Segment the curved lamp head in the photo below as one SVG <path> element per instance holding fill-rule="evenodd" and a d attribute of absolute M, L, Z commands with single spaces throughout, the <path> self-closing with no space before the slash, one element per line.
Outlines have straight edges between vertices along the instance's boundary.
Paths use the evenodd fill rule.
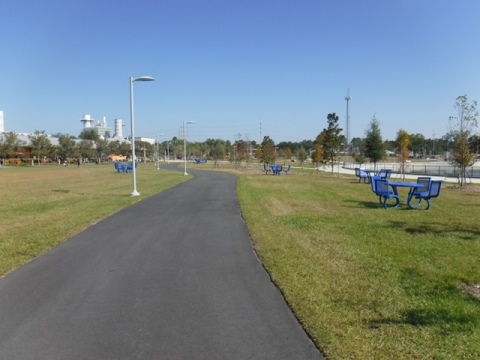
<path fill-rule="evenodd" d="M 183 123 L 188 124 L 192 124 L 195 122 L 193 121 L 186 121 Z"/>
<path fill-rule="evenodd" d="M 137 81 L 154 81 L 155 79 L 153 77 L 149 76 L 143 76 L 135 78 L 132 78 L 131 82 L 132 80 L 132 82 Z"/>

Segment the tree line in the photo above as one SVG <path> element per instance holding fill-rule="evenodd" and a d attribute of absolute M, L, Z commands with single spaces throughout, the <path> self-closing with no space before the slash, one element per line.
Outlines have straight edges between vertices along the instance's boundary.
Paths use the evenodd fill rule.
<path fill-rule="evenodd" d="M 144 141 L 136 141 L 136 154 L 139 161 L 154 160 L 161 158 L 176 159 L 191 158 L 212 159 L 217 166 L 219 161 L 227 159 L 237 164 L 255 159 L 268 164 L 273 163 L 279 158 L 302 162 L 310 158 L 314 164 L 329 164 L 333 165 L 340 155 L 350 155 L 359 165 L 368 161 L 376 164 L 385 158 L 387 149 L 404 164 L 409 158 L 424 158 L 441 156 L 459 166 L 464 175 L 466 167 L 473 164 L 475 154 L 480 151 L 480 136 L 473 131 L 477 126 L 477 101 L 469 102 L 466 94 L 458 97 L 454 105 L 457 115 L 449 118 L 450 128 L 441 138 L 426 138 L 423 134 L 417 133 L 410 134 L 400 128 L 395 140 L 382 140 L 380 122 L 373 116 L 363 138 L 355 137 L 348 144 L 339 125 L 339 117 L 334 113 L 327 114 L 326 126 L 315 139 L 298 142 L 285 141 L 277 142 L 265 135 L 261 143 L 247 139 L 242 139 L 240 134 L 234 142 L 220 139 L 208 139 L 202 142 L 188 142 L 187 153 L 183 153 L 183 139 L 175 137 L 169 140 L 152 144 Z M 58 144 L 54 146 L 45 131 L 36 131 L 28 136 L 29 144 L 19 139 L 18 135 L 12 132 L 4 134 L 0 141 L 0 159 L 35 157 L 39 162 L 46 158 L 53 160 L 76 158 L 91 159 L 104 162 L 110 154 L 127 157 L 131 156 L 131 144 L 126 141 L 104 139 L 90 129 L 84 129 L 78 138 L 67 134 L 52 135 L 58 139 Z M 27 148 L 30 153 L 24 153 Z"/>
<path fill-rule="evenodd" d="M 472 166 L 480 151 L 480 136 L 473 131 L 477 126 L 477 101 L 469 102 L 467 94 L 457 97 L 454 105 L 457 115 L 449 117 L 449 128 L 446 134 L 438 139 L 432 138 L 428 139 L 423 135 L 418 133 L 410 134 L 402 128 L 398 130 L 396 139 L 383 141 L 381 133 L 380 123 L 374 115 L 363 138 L 354 138 L 348 144 L 339 125 L 339 117 L 334 113 L 328 113 L 327 118 L 327 125 L 308 146 L 312 161 L 316 164 L 331 164 L 332 174 L 335 162 L 341 154 L 346 154 L 352 157 L 356 163 L 361 164 L 371 161 L 376 169 L 377 164 L 387 156 L 387 150 L 394 156 L 401 165 L 401 171 L 405 176 L 405 165 L 411 158 L 435 158 L 439 155 L 459 168 L 459 181 L 462 186 L 466 184 L 466 168 Z M 285 158 L 291 158 L 291 147 L 284 143 L 276 144 L 266 135 L 257 153 L 257 157 L 265 163 L 275 162 L 277 154 L 284 152 Z M 299 154 L 300 161 L 304 160 L 307 155 L 303 147 L 293 150 Z"/>

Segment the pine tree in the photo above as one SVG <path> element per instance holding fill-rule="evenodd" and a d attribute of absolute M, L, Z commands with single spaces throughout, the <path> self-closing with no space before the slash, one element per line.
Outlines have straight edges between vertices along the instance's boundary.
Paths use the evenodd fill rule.
<path fill-rule="evenodd" d="M 378 121 L 374 115 L 370 123 L 370 128 L 366 131 L 365 144 L 365 154 L 374 165 L 375 170 L 378 162 L 382 160 L 385 156 L 385 150 Z"/>
<path fill-rule="evenodd" d="M 341 136 L 342 128 L 339 128 L 338 122 L 339 118 L 335 113 L 331 113 L 327 115 L 328 127 L 322 131 L 323 135 L 322 143 L 323 149 L 323 158 L 331 163 L 332 169 L 332 175 L 334 171 L 334 162 L 337 155 L 339 151 L 343 144 L 343 137 Z"/>

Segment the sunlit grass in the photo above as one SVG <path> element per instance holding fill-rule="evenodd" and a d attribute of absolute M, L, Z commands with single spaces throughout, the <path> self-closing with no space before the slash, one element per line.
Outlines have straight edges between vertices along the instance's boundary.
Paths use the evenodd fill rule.
<path fill-rule="evenodd" d="M 317 176 L 297 174 L 282 177 L 242 174 L 239 179 L 238 191 L 242 210 L 257 251 L 273 279 L 282 291 L 298 317 L 317 344 L 331 359 L 401 359 L 422 358 L 439 359 L 478 358 L 480 354 L 480 302 L 461 292 L 458 287 L 464 282 L 475 283 L 480 281 L 480 235 L 479 214 L 480 192 L 468 192 L 444 188 L 440 197 L 433 200 L 430 211 L 411 210 L 404 206 L 398 209 L 384 210 L 367 184 L 360 184 L 351 176 L 321 174 Z"/>
<path fill-rule="evenodd" d="M 0 276 L 12 270 L 86 228 L 101 219 L 123 208 L 188 179 L 182 173 L 156 169 L 152 164 L 140 164 L 137 170 L 137 187 L 141 195 L 137 197 L 129 196 L 133 188 L 132 174 L 116 173 L 113 165 L 94 165 L 87 164 L 79 166 L 70 166 L 66 167 L 53 165 L 28 167 L 5 167 L 0 169 Z"/>
<path fill-rule="evenodd" d="M 475 359 L 480 357 L 480 302 L 459 290 L 461 283 L 480 283 L 480 233 L 479 216 L 480 192 L 443 188 L 440 197 L 433 200 L 429 211 L 410 210 L 405 207 L 385 211 L 367 185 L 358 183 L 354 177 L 296 169 L 288 176 L 263 175 L 260 166 L 239 167 L 236 171 L 232 163 L 220 163 L 220 171 L 231 171 L 239 175 L 238 191 L 242 212 L 260 258 L 299 319 L 319 347 L 332 359 Z M 131 197 L 132 174 L 117 174 L 111 165 L 87 165 L 66 167 L 50 166 L 0 169 L 0 274 L 6 273 L 53 247 L 110 214 L 187 179 L 182 172 L 157 171 L 152 164 L 140 164 L 137 173 L 139 197 Z M 188 163 L 188 168 L 213 170 L 213 163 L 198 165 Z"/>

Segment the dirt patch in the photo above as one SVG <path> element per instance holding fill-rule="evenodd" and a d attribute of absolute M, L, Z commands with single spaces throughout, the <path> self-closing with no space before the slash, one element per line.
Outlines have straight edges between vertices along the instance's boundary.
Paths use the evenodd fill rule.
<path fill-rule="evenodd" d="M 480 186 L 474 185 L 467 185 L 461 186 L 457 184 L 453 185 L 447 185 L 446 188 L 451 189 L 455 189 L 463 191 L 476 192 L 480 192 Z"/>
<path fill-rule="evenodd" d="M 474 284 L 465 284 L 465 283 L 461 285 L 460 288 L 464 293 L 466 293 L 475 298 L 475 299 L 480 301 L 480 283 Z"/>

